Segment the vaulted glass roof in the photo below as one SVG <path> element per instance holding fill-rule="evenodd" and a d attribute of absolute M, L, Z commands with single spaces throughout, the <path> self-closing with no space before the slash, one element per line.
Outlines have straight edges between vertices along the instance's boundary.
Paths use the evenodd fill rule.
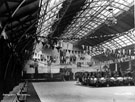
<path fill-rule="evenodd" d="M 86 37 L 90 35 L 94 32 L 101 26 L 106 23 L 108 17 L 112 16 L 117 17 L 124 12 L 129 10 L 134 4 L 134 0 L 84 0 L 85 2 L 85 3 L 82 7 L 82 8 L 73 18 L 70 24 L 68 24 L 62 33 L 61 35 L 60 33 L 60 38 L 82 38 Z M 52 29 L 52 28 L 57 21 L 60 22 L 61 17 L 59 17 L 60 15 L 60 9 L 61 11 L 64 6 L 63 5 L 66 0 L 43 0 L 40 12 L 40 15 L 38 24 L 37 33 L 41 35 L 42 36 L 46 37 L 54 32 Z M 128 32 L 129 33 L 118 36 L 112 38 L 114 39 L 106 40 L 108 41 L 98 44 L 104 48 L 112 49 L 118 49 L 135 43 L 135 35 Z M 98 51 L 91 54 L 93 55 L 93 56 L 101 54 L 103 52 Z M 68 42 L 75 42 L 81 39 L 72 39 Z M 77 2 L 74 0 L 70 0 L 72 3 L 72 1 Z M 110 9 L 112 9 L 112 12 L 110 12 Z M 64 15 L 64 11 L 62 14 Z M 60 28 L 55 27 L 58 29 Z M 66 15 L 67 16 L 71 14 Z M 133 32 L 131 33 L 135 33 L 135 32 Z M 97 33 L 96 37 L 98 35 Z"/>
<path fill-rule="evenodd" d="M 77 13 L 77 16 L 75 16 L 70 25 L 67 26 L 63 32 L 63 33 L 61 36 L 61 38 L 73 37 L 77 38 L 81 38 L 87 35 L 89 35 L 95 30 L 103 23 L 106 21 L 107 17 L 109 17 L 111 14 L 109 10 L 111 8 L 113 8 L 113 13 L 116 17 L 117 16 L 123 12 L 123 11 L 127 11 L 133 4 L 134 0 L 86 0 L 85 3 L 85 4 L 80 12 Z M 59 19 L 58 14 L 59 11 L 62 7 L 62 5 L 65 0 L 43 0 L 42 3 L 42 5 L 40 13 L 40 17 L 38 25 L 37 33 L 40 33 L 40 35 L 46 36 L 50 34 L 53 32 L 51 28 L 54 22 L 58 20 L 56 19 Z"/>
<path fill-rule="evenodd" d="M 113 13 L 116 17 L 117 16 L 123 12 L 123 11 L 127 11 L 131 6 L 132 5 L 133 5 L 134 0 L 86 0 L 85 5 L 83 7 L 82 11 L 78 12 L 77 16 L 75 17 L 74 18 L 74 19 L 71 24 L 72 25 L 68 25 L 67 30 L 66 28 L 62 36 L 63 37 L 65 38 L 70 37 L 81 38 L 87 35 L 89 35 L 95 30 L 103 23 L 105 22 L 107 18 L 111 15 L 111 12 L 108 10 L 111 8 L 113 8 Z"/>
<path fill-rule="evenodd" d="M 37 34 L 38 32 L 41 36 L 45 36 L 46 37 L 49 33 L 50 35 L 51 29 L 51 28 L 54 22 L 57 21 L 58 18 L 57 17 L 58 13 L 61 8 L 63 3 L 65 0 L 42 0 L 42 3 L 40 13 L 40 18 L 38 23 Z"/>
<path fill-rule="evenodd" d="M 130 45 L 135 44 L 135 28 L 132 29 L 124 33 L 120 36 L 112 38 L 112 39 L 102 43 L 103 44 L 98 45 L 101 46 L 106 49 L 114 50 L 122 48 Z M 98 52 L 95 52 L 91 55 L 95 56 L 100 54 L 104 52 L 96 51 Z"/>

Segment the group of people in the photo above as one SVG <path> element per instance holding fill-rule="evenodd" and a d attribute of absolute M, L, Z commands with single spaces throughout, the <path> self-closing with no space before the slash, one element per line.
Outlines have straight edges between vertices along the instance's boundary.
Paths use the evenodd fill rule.
<path fill-rule="evenodd" d="M 60 72 L 62 76 L 63 81 L 66 81 L 73 80 L 73 73 L 71 68 L 60 68 Z"/>
<path fill-rule="evenodd" d="M 115 86 L 130 85 L 135 85 L 134 78 L 130 72 L 128 73 L 123 74 L 125 75 L 120 75 L 119 73 L 115 72 L 109 72 L 111 73 L 105 72 L 77 72 L 76 74 L 75 72 L 75 77 L 77 81 L 77 83 L 81 83 L 82 85 L 86 85 L 100 87 L 106 86 L 106 87 L 111 86 Z"/>
<path fill-rule="evenodd" d="M 76 58 L 77 60 L 76 56 L 61 56 L 60 59 L 60 63 L 63 64 L 67 64 L 76 63 Z"/>

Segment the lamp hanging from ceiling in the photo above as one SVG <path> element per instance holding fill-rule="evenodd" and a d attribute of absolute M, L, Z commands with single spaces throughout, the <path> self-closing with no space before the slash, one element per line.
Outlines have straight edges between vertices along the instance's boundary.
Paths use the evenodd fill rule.
<path fill-rule="evenodd" d="M 117 24 L 117 20 L 114 14 L 114 11 L 112 3 L 113 3 L 113 0 L 111 0 L 109 1 L 110 7 L 108 10 L 110 13 L 109 18 L 108 16 L 105 22 L 108 26 L 112 26 L 116 24 Z"/>

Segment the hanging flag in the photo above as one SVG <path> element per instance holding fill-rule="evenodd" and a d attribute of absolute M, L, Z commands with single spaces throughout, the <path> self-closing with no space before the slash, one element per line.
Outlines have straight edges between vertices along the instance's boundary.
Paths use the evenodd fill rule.
<path fill-rule="evenodd" d="M 88 46 L 86 46 L 86 50 L 88 51 Z"/>
<path fill-rule="evenodd" d="M 83 51 L 81 51 L 81 54 L 83 54 Z"/>
<path fill-rule="evenodd" d="M 72 51 L 68 50 L 69 53 Z"/>
<path fill-rule="evenodd" d="M 106 54 L 109 55 L 110 53 L 110 49 L 107 48 L 106 50 Z"/>
<path fill-rule="evenodd" d="M 103 53 L 107 52 L 106 51 L 106 48 L 103 48 Z"/>
<path fill-rule="evenodd" d="M 133 55 L 135 55 L 135 46 L 133 50 Z"/>
<path fill-rule="evenodd" d="M 84 45 L 82 45 L 83 50 L 84 49 Z"/>
<path fill-rule="evenodd" d="M 72 51 L 72 55 L 74 53 L 73 49 Z"/>
<path fill-rule="evenodd" d="M 83 53 L 85 54 L 86 52 L 84 49 Z"/>
<path fill-rule="evenodd" d="M 118 54 L 120 54 L 120 50 L 118 50 Z"/>
<path fill-rule="evenodd" d="M 92 52 L 95 52 L 95 47 L 93 47 L 92 50 Z"/>
<path fill-rule="evenodd" d="M 112 54 L 115 54 L 115 49 L 113 49 L 112 52 Z"/>
<path fill-rule="evenodd" d="M 90 47 L 89 45 L 89 51 L 93 50 L 92 49 L 91 45 Z"/>
<path fill-rule="evenodd" d="M 129 49 L 129 55 L 131 55 L 131 49 Z"/>
<path fill-rule="evenodd" d="M 123 49 L 122 54 L 125 55 L 125 49 Z"/>
<path fill-rule="evenodd" d="M 88 45 L 88 49 L 89 51 L 89 47 Z"/>
<path fill-rule="evenodd" d="M 118 53 L 117 56 L 118 59 L 120 57 Z"/>
<path fill-rule="evenodd" d="M 125 55 L 128 55 L 128 51 L 129 50 L 125 49 Z"/>
<path fill-rule="evenodd" d="M 119 53 L 120 58 L 122 55 L 122 50 L 120 48 Z"/>
<path fill-rule="evenodd" d="M 110 54 L 112 54 L 113 50 L 110 50 Z"/>
<path fill-rule="evenodd" d="M 63 42 L 61 40 L 59 43 L 60 48 L 61 47 L 63 47 Z"/>

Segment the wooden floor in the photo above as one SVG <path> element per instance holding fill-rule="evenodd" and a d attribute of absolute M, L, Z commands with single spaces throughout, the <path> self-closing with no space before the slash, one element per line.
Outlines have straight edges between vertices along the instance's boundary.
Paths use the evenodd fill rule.
<path fill-rule="evenodd" d="M 9 96 L 4 96 L 2 100 L 0 100 L 0 102 L 18 102 L 17 99 L 16 95 L 19 91 L 20 89 L 23 85 L 23 83 L 18 84 L 20 85 L 15 86 L 13 90 L 9 92 L 9 95 L 8 93 Z M 41 102 L 37 94 L 37 93 L 34 88 L 31 82 L 29 82 L 28 85 L 28 89 L 27 94 L 31 96 L 27 96 L 27 98 L 26 102 Z"/>
<path fill-rule="evenodd" d="M 135 86 L 131 86 L 113 87 L 95 88 L 91 87 L 78 85 L 75 81 L 70 81 L 66 82 L 41 82 L 33 83 L 33 85 L 41 101 L 42 102 L 135 102 Z"/>

